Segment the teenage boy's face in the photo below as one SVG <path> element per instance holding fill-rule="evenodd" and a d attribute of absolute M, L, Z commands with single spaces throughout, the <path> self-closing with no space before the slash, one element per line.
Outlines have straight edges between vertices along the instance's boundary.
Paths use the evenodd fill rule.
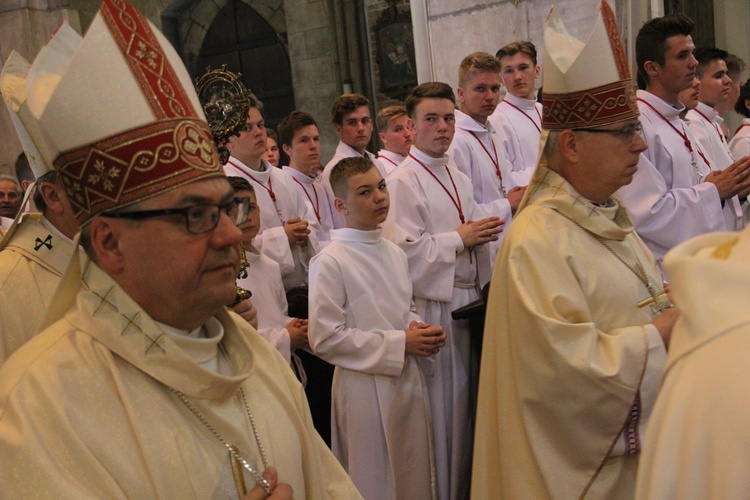
<path fill-rule="evenodd" d="M 284 145 L 284 150 L 290 158 L 290 166 L 307 175 L 315 175 L 317 169 L 320 164 L 320 138 L 318 129 L 316 125 L 307 125 L 297 130 L 294 134 L 290 146 Z"/>
<path fill-rule="evenodd" d="M 373 128 L 373 125 L 368 106 L 360 106 L 350 113 L 344 116 L 341 125 L 335 124 L 335 129 L 341 140 L 343 142 L 359 152 L 360 154 L 364 154 L 366 147 L 370 140 Z"/>
<path fill-rule="evenodd" d="M 728 75 L 725 60 L 718 59 L 709 62 L 702 72 L 700 91 L 700 101 L 711 107 L 716 107 L 717 105 L 726 103 L 730 95 L 732 81 Z"/>
<path fill-rule="evenodd" d="M 495 110 L 499 102 L 499 96 L 501 85 L 500 74 L 491 72 L 481 72 L 473 75 L 468 78 L 462 87 L 456 89 L 461 110 L 475 120 L 481 123 L 485 123 L 487 119 Z"/>
<path fill-rule="evenodd" d="M 246 248 L 248 249 L 254 237 L 258 234 L 260 225 L 260 211 L 257 205 L 256 197 L 254 191 L 240 190 L 235 192 L 235 197 L 237 198 L 248 197 L 250 202 L 248 208 L 249 212 L 247 221 L 244 223 L 238 226 L 242 232 L 242 241 Z"/>
<path fill-rule="evenodd" d="M 534 99 L 534 87 L 536 78 L 539 76 L 540 68 L 534 65 L 533 60 L 525 54 L 519 52 L 512 56 L 506 56 L 501 59 L 501 72 L 502 80 L 507 90 L 507 92 L 517 97 L 528 99 Z"/>
<path fill-rule="evenodd" d="M 698 62 L 693 54 L 695 47 L 691 36 L 679 35 L 670 36 L 666 41 L 665 62 L 663 66 L 656 62 L 652 62 L 656 74 L 650 74 L 650 78 L 658 80 L 661 86 L 669 92 L 676 94 L 685 89 L 692 86 L 698 64 Z"/>
<path fill-rule="evenodd" d="M 416 132 L 415 144 L 418 149 L 429 156 L 436 158 L 442 158 L 448 149 L 450 145 L 455 132 L 455 109 L 452 101 L 444 98 L 424 98 L 415 106 L 414 117 Z"/>
<path fill-rule="evenodd" d="M 387 130 L 379 134 L 386 150 L 391 151 L 405 157 L 408 155 L 410 147 L 413 143 L 414 131 L 413 121 L 406 114 L 390 119 Z"/>
<path fill-rule="evenodd" d="M 347 195 L 345 199 L 336 198 L 336 209 L 346 217 L 346 227 L 362 230 L 376 230 L 386 219 L 389 208 L 389 196 L 385 181 L 377 168 L 374 166 L 365 173 L 354 175 L 347 180 Z"/>

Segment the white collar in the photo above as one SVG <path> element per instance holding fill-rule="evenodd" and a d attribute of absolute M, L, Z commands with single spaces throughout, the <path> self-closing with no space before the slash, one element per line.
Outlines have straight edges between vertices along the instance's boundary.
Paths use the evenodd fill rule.
<path fill-rule="evenodd" d="M 505 96 L 504 100 L 514 105 L 523 110 L 528 111 L 533 111 L 538 103 L 536 100 L 523 98 L 514 95 L 508 92 Z"/>
<path fill-rule="evenodd" d="M 285 166 L 281 169 L 286 172 L 290 175 L 295 179 L 305 184 L 310 185 L 316 181 L 317 177 L 312 177 L 301 172 L 292 167 L 288 166 Z"/>
<path fill-rule="evenodd" d="M 420 150 L 416 146 L 412 146 L 410 150 L 410 155 L 413 156 L 422 163 L 427 166 L 432 167 L 446 166 L 449 160 L 449 156 L 445 155 L 440 158 L 435 158 L 428 155 Z"/>
<path fill-rule="evenodd" d="M 492 134 L 493 130 L 489 120 L 483 125 L 467 114 L 459 110 L 455 110 L 456 122 L 456 127 L 471 132 L 486 134 Z"/>
<path fill-rule="evenodd" d="M 637 97 L 647 102 L 666 118 L 671 121 L 679 120 L 679 114 L 685 110 L 685 106 L 681 103 L 676 107 L 652 93 L 639 89 L 637 92 Z"/>

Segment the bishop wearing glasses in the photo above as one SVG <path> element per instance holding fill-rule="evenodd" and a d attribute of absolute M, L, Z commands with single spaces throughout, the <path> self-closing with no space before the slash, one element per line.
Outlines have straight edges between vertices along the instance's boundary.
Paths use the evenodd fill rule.
<path fill-rule="evenodd" d="M 543 147 L 539 163 L 499 253 L 490 289 L 479 389 L 472 484 L 472 495 L 480 498 L 632 498 L 642 436 L 647 425 L 662 374 L 669 337 L 678 314 L 667 299 L 654 258 L 633 229 L 632 218 L 612 194 L 630 182 L 646 144 L 640 132 L 638 108 L 613 13 L 604 0 L 590 39 L 586 44 L 569 36 L 555 7 L 545 25 Z"/>

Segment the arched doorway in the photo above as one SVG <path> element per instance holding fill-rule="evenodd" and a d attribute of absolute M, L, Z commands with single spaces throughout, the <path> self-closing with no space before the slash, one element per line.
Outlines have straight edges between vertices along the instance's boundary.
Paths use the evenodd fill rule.
<path fill-rule="evenodd" d="M 245 85 L 264 103 L 264 118 L 269 126 L 275 126 L 295 108 L 290 62 L 284 42 L 281 37 L 265 19 L 252 8 L 240 0 L 229 0 L 216 15 L 207 31 L 198 55 L 193 64 L 196 74 L 202 74 L 208 66 L 219 69 L 224 63 L 230 71 L 242 73 Z"/>

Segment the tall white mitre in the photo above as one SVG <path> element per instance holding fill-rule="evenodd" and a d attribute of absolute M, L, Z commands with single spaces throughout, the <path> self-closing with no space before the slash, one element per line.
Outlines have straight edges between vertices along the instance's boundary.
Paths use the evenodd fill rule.
<path fill-rule="evenodd" d="M 614 14 L 606 0 L 602 0 L 599 13 L 588 41 L 584 43 L 570 35 L 562 22 L 557 7 L 553 6 L 544 27 L 544 42 L 545 50 L 543 84 L 543 128 L 549 130 L 595 127 L 628 120 L 638 115 L 634 89 Z M 611 50 L 602 50 L 607 46 Z"/>
<path fill-rule="evenodd" d="M 0 87 L 30 159 L 40 171 L 54 168 L 61 178 L 78 221 L 82 227 L 97 215 L 125 207 L 185 184 L 207 178 L 224 176 L 213 139 L 189 74 L 173 47 L 145 16 L 123 0 L 104 0 L 85 35 L 81 38 L 68 24 L 63 24 L 31 64 L 15 53 L 10 57 L 0 77 Z M 80 270 L 74 269 L 78 259 L 74 256 L 43 326 L 63 314 L 79 286 Z"/>
<path fill-rule="evenodd" d="M 49 143 L 39 125 L 37 113 L 44 109 L 67 67 L 82 39 L 67 23 L 63 23 L 47 44 L 43 47 L 32 65 L 16 51 L 12 52 L 6 61 L 0 74 L 0 90 L 27 159 L 34 174 L 37 179 L 54 169 L 50 158 L 52 154 Z M 22 213 L 19 213 L 0 244 L 0 251 L 6 246 L 15 232 Z M 33 186 L 27 190 L 25 202 L 33 190 Z"/>

